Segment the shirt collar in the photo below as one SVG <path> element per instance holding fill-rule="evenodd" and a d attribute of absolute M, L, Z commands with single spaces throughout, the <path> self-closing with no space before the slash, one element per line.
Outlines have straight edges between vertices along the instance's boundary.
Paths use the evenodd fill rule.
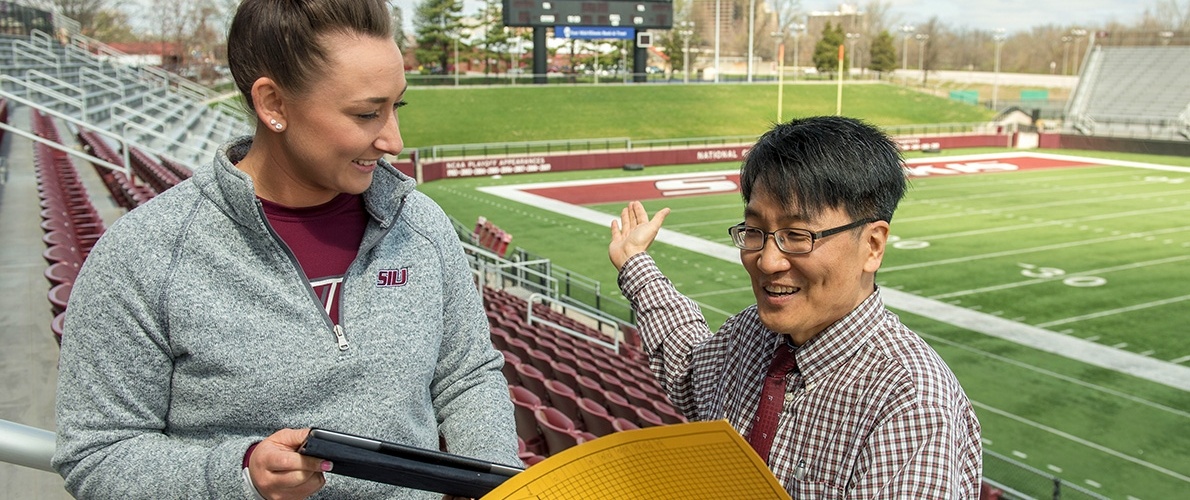
<path fill-rule="evenodd" d="M 798 369 L 805 377 L 812 377 L 821 372 L 828 372 L 851 357 L 876 334 L 875 324 L 879 322 L 884 310 L 883 302 L 878 288 L 851 312 L 803 344 L 797 351 L 796 356 Z"/>

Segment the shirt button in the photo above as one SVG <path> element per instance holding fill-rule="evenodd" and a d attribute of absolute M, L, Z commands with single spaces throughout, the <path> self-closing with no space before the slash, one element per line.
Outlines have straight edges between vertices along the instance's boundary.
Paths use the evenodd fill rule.
<path fill-rule="evenodd" d="M 785 401 L 788 402 L 792 402 L 794 399 L 794 395 L 791 393 L 787 393 L 785 396 Z"/>

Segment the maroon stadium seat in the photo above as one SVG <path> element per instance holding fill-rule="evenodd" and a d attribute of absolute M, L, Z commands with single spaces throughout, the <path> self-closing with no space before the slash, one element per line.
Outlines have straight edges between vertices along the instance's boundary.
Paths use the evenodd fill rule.
<path fill-rule="evenodd" d="M 547 379 L 545 382 L 545 387 L 550 396 L 551 407 L 552 406 L 560 411 L 575 422 L 576 427 L 581 428 L 585 427 L 582 422 L 578 407 L 578 396 L 573 388 L 569 387 L 557 380 Z"/>
<path fill-rule="evenodd" d="M 539 427 L 545 440 L 549 455 L 554 455 L 583 441 L 573 421 L 556 408 L 545 406 L 538 409 L 535 414 Z"/>
<path fill-rule="evenodd" d="M 543 406 L 541 400 L 525 388 L 518 386 L 509 386 L 511 400 L 514 405 L 514 416 L 518 435 L 526 444 L 527 450 L 540 455 L 544 450 L 544 441 L 537 424 L 534 412 Z"/>
<path fill-rule="evenodd" d="M 518 377 L 522 384 L 521 385 L 533 393 L 541 400 L 543 404 L 549 404 L 549 394 L 545 387 L 545 378 L 542 373 L 530 364 L 522 363 L 515 365 Z"/>
<path fill-rule="evenodd" d="M 631 420 L 623 418 L 616 417 L 613 421 L 613 427 L 617 433 L 618 432 L 628 430 L 638 429 L 639 427 Z"/>
<path fill-rule="evenodd" d="M 598 436 L 601 436 L 613 433 L 615 430 L 612 425 L 614 417 L 609 414 L 605 407 L 591 399 L 580 397 L 578 400 L 578 408 L 586 430 Z"/>

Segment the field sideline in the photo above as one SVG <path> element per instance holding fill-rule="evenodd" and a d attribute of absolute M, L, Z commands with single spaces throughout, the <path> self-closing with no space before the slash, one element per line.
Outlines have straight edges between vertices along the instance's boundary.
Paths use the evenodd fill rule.
<path fill-rule="evenodd" d="M 895 240 L 879 277 L 888 305 L 947 359 L 969 393 L 984 424 L 985 448 L 1111 498 L 1174 498 L 1190 486 L 1189 439 L 1184 431 L 1190 421 L 1190 375 L 1186 300 L 1188 231 L 1184 216 L 1190 209 L 1190 168 L 1065 155 L 1012 153 L 910 160 L 911 166 L 929 164 L 1003 173 L 970 176 L 955 172 L 913 178 L 911 192 L 893 222 Z M 742 207 L 737 191 L 725 192 L 739 165 L 725 164 L 649 170 L 667 172 L 660 176 L 607 171 L 444 181 L 422 185 L 457 218 L 466 219 L 476 210 L 517 236 L 516 243 L 573 269 L 588 260 L 594 268 L 606 267 L 607 224 L 627 199 L 641 197 L 651 213 L 665 205 L 675 209 L 652 253 L 681 290 L 699 301 L 712 327 L 753 300 L 735 248 L 730 246 L 724 229 L 737 221 Z M 644 183 L 686 193 L 680 197 L 659 197 L 636 191 Z M 1017 474 L 1002 463 L 988 462 L 988 477 Z M 578 201 L 549 191 L 581 184 Z M 1005 164 L 1040 162 L 1039 168 L 1009 169 Z M 1130 318 L 1131 331 L 1119 331 L 1120 318 Z M 1044 481 L 1030 495 L 1047 498 Z M 1091 298 L 1118 287 L 1112 299 Z M 1123 220 L 1129 223 L 1117 228 L 1109 223 Z"/>

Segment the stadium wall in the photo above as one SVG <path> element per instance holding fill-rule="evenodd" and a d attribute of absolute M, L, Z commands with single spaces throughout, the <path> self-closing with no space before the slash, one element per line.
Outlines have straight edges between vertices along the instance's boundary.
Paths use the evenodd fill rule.
<path fill-rule="evenodd" d="M 407 160 L 393 163 L 398 169 L 422 183 L 440 179 L 528 173 L 620 168 L 630 165 L 649 166 L 674 165 L 742 161 L 751 144 L 738 144 L 664 149 L 607 151 L 599 152 L 509 155 L 425 161 Z M 1014 134 L 982 134 L 978 135 L 900 137 L 894 138 L 903 150 L 920 150 L 939 151 L 943 149 L 980 147 L 1012 147 L 1015 139 Z M 421 176 L 415 175 L 419 167 Z"/>
<path fill-rule="evenodd" d="M 1040 140 L 1040 147 L 1050 149 L 1071 149 L 1149 154 L 1172 156 L 1190 156 L 1190 141 L 1172 141 L 1114 137 L 1102 137 L 1067 134 L 1042 134 Z"/>

